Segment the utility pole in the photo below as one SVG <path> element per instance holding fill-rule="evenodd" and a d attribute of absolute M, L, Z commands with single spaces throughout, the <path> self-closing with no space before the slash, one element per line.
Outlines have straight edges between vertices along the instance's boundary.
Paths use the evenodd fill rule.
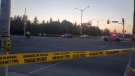
<path fill-rule="evenodd" d="M 0 51 L 0 55 L 7 54 L 8 54 L 8 52 L 4 52 L 4 46 L 5 40 L 9 39 L 10 37 L 10 20 L 11 6 L 11 0 L 1 0 L 1 7 L 0 20 L 0 38 L 1 42 Z M 0 76 L 8 76 L 8 66 L 4 67 L 6 66 L 2 67 L 0 67 Z"/>
<path fill-rule="evenodd" d="M 135 29 L 134 18 L 134 12 L 133 14 L 133 42 L 135 42 Z"/>
<path fill-rule="evenodd" d="M 25 18 L 24 22 L 26 22 L 26 9 L 25 7 L 25 12 L 24 16 Z M 24 37 L 25 35 L 25 31 L 26 27 L 24 23 Z"/>
<path fill-rule="evenodd" d="M 124 18 L 122 18 L 123 30 L 123 43 L 124 41 L 124 21 L 125 23 Z"/>

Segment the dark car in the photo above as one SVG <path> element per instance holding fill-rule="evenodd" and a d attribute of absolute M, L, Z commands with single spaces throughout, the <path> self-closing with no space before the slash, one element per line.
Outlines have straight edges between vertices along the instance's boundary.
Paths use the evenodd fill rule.
<path fill-rule="evenodd" d="M 62 35 L 62 38 L 72 38 L 72 34 L 64 34 L 66 35 Z"/>

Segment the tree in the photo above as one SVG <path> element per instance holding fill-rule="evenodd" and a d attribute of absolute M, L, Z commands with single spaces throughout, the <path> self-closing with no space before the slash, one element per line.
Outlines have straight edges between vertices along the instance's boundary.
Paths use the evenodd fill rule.
<path fill-rule="evenodd" d="M 26 22 L 28 20 L 28 16 L 26 14 Z"/>
<path fill-rule="evenodd" d="M 40 23 L 38 23 L 38 20 L 36 16 L 35 17 L 33 23 L 32 21 L 32 24 L 30 20 L 28 20 L 28 16 L 26 16 L 27 22 L 26 20 L 27 24 L 26 30 L 28 30 L 32 33 L 36 33 L 38 32 L 50 34 L 54 34 L 61 35 L 67 33 L 75 35 L 80 35 L 80 30 L 81 26 L 77 25 L 76 26 L 72 23 L 70 21 L 64 20 L 60 23 L 58 18 L 58 21 L 52 21 L 52 17 L 50 20 L 50 22 L 49 24 L 47 20 L 46 22 L 46 24 L 44 20 Z M 87 34 L 91 36 L 97 36 L 97 29 L 99 30 L 98 32 L 99 36 L 104 35 L 108 35 L 110 34 L 110 30 L 106 28 L 104 30 L 100 30 L 100 28 L 99 27 L 91 26 L 92 25 L 87 26 L 87 23 L 83 23 L 82 28 L 83 26 L 83 34 Z M 11 31 L 11 34 L 16 34 L 23 35 L 23 32 L 24 22 L 20 21 L 12 21 L 13 18 L 19 18 L 23 20 L 25 20 L 25 16 L 23 14 L 23 18 L 22 16 L 19 16 L 19 17 L 15 15 L 14 17 L 11 17 L 11 23 L 10 21 L 11 25 L 10 27 Z"/>
<path fill-rule="evenodd" d="M 25 21 L 25 15 L 23 15 L 22 20 Z"/>
<path fill-rule="evenodd" d="M 20 19 L 21 21 L 23 18 L 21 14 Z"/>
<path fill-rule="evenodd" d="M 42 24 L 45 24 L 45 21 L 43 19 Z"/>
<path fill-rule="evenodd" d="M 22 20 L 25 21 L 25 20 L 28 21 L 28 16 L 27 15 L 23 15 Z"/>
<path fill-rule="evenodd" d="M 10 21 L 13 21 L 13 17 L 10 17 Z"/>
<path fill-rule="evenodd" d="M 21 18 L 19 16 L 19 15 L 17 15 L 17 19 Z"/>
<path fill-rule="evenodd" d="M 20 21 L 21 21 L 21 19 L 19 15 L 17 15 L 17 19 L 15 20 Z"/>
<path fill-rule="evenodd" d="M 52 18 L 50 18 L 50 24 L 52 22 Z"/>
<path fill-rule="evenodd" d="M 17 18 L 15 14 L 14 19 L 15 22 Z"/>
<path fill-rule="evenodd" d="M 110 34 L 110 30 L 106 28 L 105 28 L 103 32 L 104 37 L 105 36 L 109 36 Z"/>
<path fill-rule="evenodd" d="M 32 23 L 37 24 L 38 24 L 39 21 L 38 20 L 36 16 L 35 15 L 34 22 Z"/>

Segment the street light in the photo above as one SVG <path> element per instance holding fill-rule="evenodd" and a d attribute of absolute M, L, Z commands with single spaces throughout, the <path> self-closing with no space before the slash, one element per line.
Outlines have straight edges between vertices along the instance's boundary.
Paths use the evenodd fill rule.
<path fill-rule="evenodd" d="M 87 8 L 91 7 L 89 6 L 85 8 L 85 9 L 81 10 L 77 8 L 74 8 L 80 10 L 81 12 L 81 31 L 80 32 L 82 36 L 82 12 Z"/>
<path fill-rule="evenodd" d="M 98 27 L 99 23 L 101 20 L 105 20 L 104 19 L 98 20 L 100 21 L 95 20 L 96 19 L 91 19 L 94 20 L 97 22 L 98 22 L 97 26 Z M 98 29 L 97 27 L 97 36 L 98 38 Z"/>

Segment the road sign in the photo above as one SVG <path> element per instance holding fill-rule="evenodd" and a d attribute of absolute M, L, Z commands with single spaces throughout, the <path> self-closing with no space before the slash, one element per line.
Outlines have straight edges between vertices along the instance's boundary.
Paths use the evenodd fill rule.
<path fill-rule="evenodd" d="M 118 23 L 118 21 L 112 21 L 112 23 Z"/>

